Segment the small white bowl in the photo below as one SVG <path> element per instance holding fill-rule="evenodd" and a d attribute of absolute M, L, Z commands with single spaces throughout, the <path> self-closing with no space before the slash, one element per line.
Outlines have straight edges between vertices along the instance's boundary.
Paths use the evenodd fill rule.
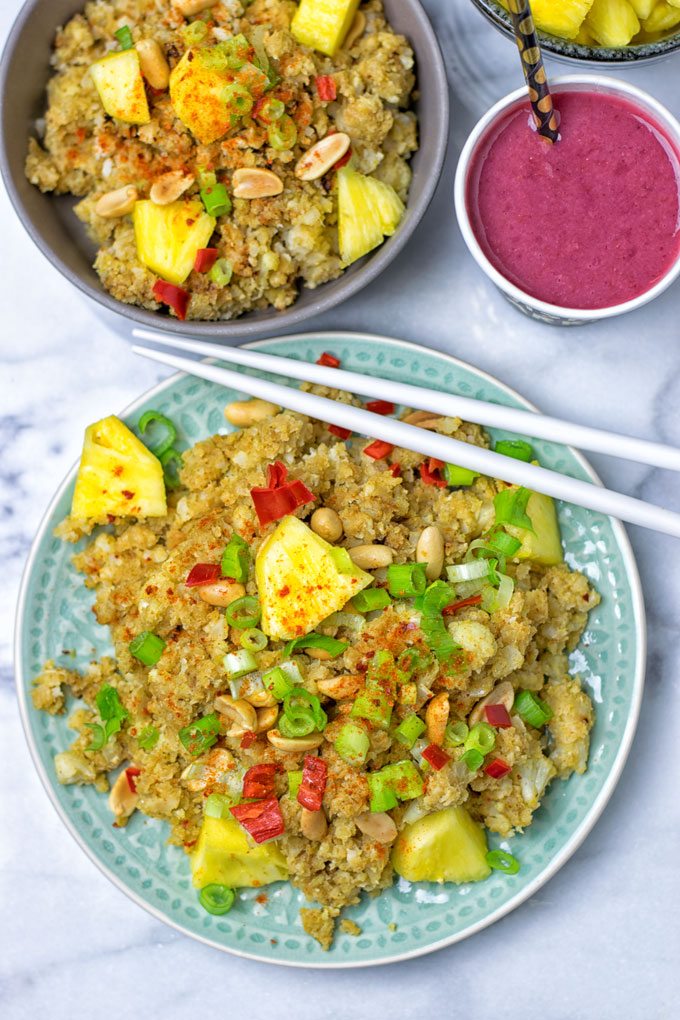
<path fill-rule="evenodd" d="M 666 290 L 680 276 L 680 254 L 667 273 L 653 287 L 631 300 L 599 309 L 573 309 L 544 302 L 528 294 L 506 279 L 492 264 L 486 256 L 473 231 L 468 212 L 466 197 L 468 173 L 475 153 L 491 127 L 509 110 L 527 102 L 527 89 L 522 87 L 503 98 L 481 118 L 469 136 L 459 159 L 455 181 L 455 206 L 458 222 L 467 247 L 481 269 L 515 307 L 531 317 L 555 325 L 582 325 L 626 313 L 642 306 Z M 626 98 L 645 112 L 664 129 L 680 153 L 680 123 L 665 107 L 647 93 L 625 82 L 603 76 L 580 74 L 559 77 L 551 81 L 551 91 L 556 94 L 566 91 L 601 92 Z"/>

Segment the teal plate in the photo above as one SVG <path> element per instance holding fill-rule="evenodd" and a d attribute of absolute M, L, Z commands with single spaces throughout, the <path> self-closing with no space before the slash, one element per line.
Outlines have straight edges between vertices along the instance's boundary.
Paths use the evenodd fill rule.
<path fill-rule="evenodd" d="M 554 781 L 529 830 L 510 840 L 491 839 L 492 845 L 510 849 L 521 861 L 521 871 L 512 878 L 496 872 L 481 884 L 412 885 L 402 880 L 376 898 L 367 897 L 345 913 L 362 928 L 360 937 L 339 933 L 329 954 L 302 931 L 298 911 L 305 900 L 288 882 L 269 887 L 265 904 L 256 901 L 257 890 L 240 890 L 234 910 L 220 918 L 205 913 L 198 905 L 184 851 L 166 844 L 167 827 L 136 812 L 127 828 L 113 829 L 105 797 L 90 787 L 59 786 L 54 775 L 53 756 L 73 739 L 65 718 L 34 711 L 29 695 L 32 680 L 48 657 L 70 667 L 84 667 L 92 657 L 112 652 L 107 631 L 95 623 L 91 610 L 93 596 L 70 563 L 73 548 L 53 538 L 53 528 L 69 511 L 75 475 L 74 467 L 50 505 L 31 552 L 22 583 L 17 620 L 16 651 L 18 693 L 24 726 L 35 764 L 53 804 L 78 843 L 109 878 L 141 906 L 180 931 L 220 949 L 264 961 L 295 966 L 348 967 L 385 963 L 420 955 L 462 939 L 498 919 L 534 894 L 570 857 L 597 820 L 620 775 L 632 741 L 643 689 L 645 646 L 644 608 L 636 566 L 623 526 L 605 516 L 566 504 L 558 509 L 568 565 L 585 572 L 602 595 L 601 605 L 591 613 L 581 645 L 572 655 L 572 669 L 582 677 L 595 702 L 596 714 L 588 772 L 566 782 Z M 491 377 L 451 357 L 399 341 L 359 334 L 329 333 L 280 338 L 250 345 L 305 361 L 315 361 L 324 350 L 332 351 L 348 369 L 517 407 L 531 407 L 521 397 Z M 141 397 L 123 416 L 132 425 L 143 411 L 155 407 L 176 420 L 187 445 L 226 428 L 222 408 L 238 394 L 193 377 L 175 376 Z M 579 479 L 598 480 L 582 457 L 564 446 L 537 441 L 534 446 L 543 465 Z M 75 659 L 62 655 L 62 649 L 75 650 Z"/>

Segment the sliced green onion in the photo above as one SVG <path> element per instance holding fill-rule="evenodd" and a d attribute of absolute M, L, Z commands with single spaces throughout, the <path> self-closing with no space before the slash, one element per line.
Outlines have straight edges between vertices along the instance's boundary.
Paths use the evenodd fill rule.
<path fill-rule="evenodd" d="M 483 593 L 481 606 L 486 612 L 493 613 L 507 608 L 510 603 L 514 590 L 514 582 L 512 578 L 506 574 L 496 573 L 495 577 L 498 584 L 498 588 L 488 587 Z"/>
<path fill-rule="evenodd" d="M 256 670 L 258 665 L 257 659 L 251 650 L 245 649 L 241 649 L 240 651 L 228 653 L 223 657 L 223 664 L 225 671 L 230 679 L 237 679 Z"/>
<path fill-rule="evenodd" d="M 486 560 L 482 559 L 476 559 L 469 562 L 459 564 L 451 565 L 446 568 L 446 572 L 449 580 L 455 584 L 488 578 L 488 564 Z"/>
<path fill-rule="evenodd" d="M 285 697 L 283 705 L 283 714 L 278 724 L 279 731 L 286 737 L 294 737 L 305 736 L 315 731 L 322 731 L 327 723 L 327 715 L 321 707 L 319 698 L 301 687 L 294 687 Z"/>
<path fill-rule="evenodd" d="M 134 43 L 131 31 L 129 26 L 125 25 L 114 32 L 114 34 L 120 45 L 122 50 L 127 50 L 133 48 Z"/>
<path fill-rule="evenodd" d="M 293 690 L 294 684 L 281 666 L 277 666 L 263 674 L 262 680 L 265 687 L 278 701 L 283 701 L 288 694 Z"/>
<path fill-rule="evenodd" d="M 477 750 L 472 748 L 466 751 L 465 751 L 460 760 L 463 761 L 470 771 L 477 771 L 482 766 L 484 759 L 484 755 Z"/>
<path fill-rule="evenodd" d="M 257 117 L 267 122 L 278 120 L 285 114 L 286 108 L 284 102 L 272 96 L 268 96 L 261 105 L 257 113 Z"/>
<path fill-rule="evenodd" d="M 533 451 L 531 445 L 527 442 L 523 440 L 500 440 L 495 445 L 495 452 L 525 462 L 530 462 L 533 458 Z"/>
<path fill-rule="evenodd" d="M 240 637 L 239 642 L 242 648 L 246 649 L 253 652 L 258 652 L 264 650 L 268 643 L 268 638 L 262 631 L 257 628 L 252 628 L 245 631 Z"/>
<path fill-rule="evenodd" d="M 227 105 L 237 116 L 242 117 L 249 113 L 254 104 L 253 97 L 246 87 L 238 82 L 232 82 L 226 86 L 222 91 L 222 99 Z"/>
<path fill-rule="evenodd" d="M 190 754 L 195 755 L 203 753 L 216 743 L 220 730 L 220 722 L 218 714 L 214 712 L 181 729 L 178 735 L 181 742 Z"/>
<path fill-rule="evenodd" d="M 464 744 L 469 734 L 469 729 L 466 723 L 462 721 L 459 721 L 454 723 L 450 723 L 446 726 L 444 740 L 444 746 L 452 747 L 456 747 Z"/>
<path fill-rule="evenodd" d="M 490 547 L 499 553 L 501 557 L 512 558 L 521 547 L 523 542 L 503 531 L 498 531 L 489 538 L 488 543 Z"/>
<path fill-rule="evenodd" d="M 147 631 L 143 631 L 130 642 L 128 647 L 131 655 L 147 666 L 152 667 L 158 663 L 166 646 L 166 642 L 154 633 Z"/>
<path fill-rule="evenodd" d="M 368 783 L 370 796 L 370 808 L 371 812 L 382 813 L 390 810 L 397 806 L 398 803 L 396 794 L 389 784 L 388 777 L 384 776 L 381 769 L 379 772 L 368 774 L 366 778 Z"/>
<path fill-rule="evenodd" d="M 314 732 L 316 728 L 312 712 L 311 711 L 306 714 L 300 713 L 296 718 L 292 719 L 285 715 L 280 718 L 278 722 L 278 728 L 280 733 L 285 737 L 291 739 L 307 736 Z"/>
<path fill-rule="evenodd" d="M 268 140 L 272 148 L 279 150 L 285 150 L 293 148 L 297 140 L 297 128 L 293 120 L 286 113 L 280 118 L 269 125 L 268 132 Z"/>
<path fill-rule="evenodd" d="M 212 793 L 208 796 L 204 805 L 204 816 L 215 818 L 230 818 L 230 807 L 234 805 L 235 801 L 233 797 L 223 794 Z"/>
<path fill-rule="evenodd" d="M 249 546 L 242 537 L 234 533 L 230 539 L 222 554 L 221 563 L 221 572 L 223 577 L 231 578 L 243 584 L 248 580 L 251 556 Z"/>
<path fill-rule="evenodd" d="M 340 730 L 334 744 L 334 748 L 343 760 L 349 764 L 358 767 L 364 764 L 370 747 L 370 740 L 365 728 L 361 724 L 348 720 Z"/>
<path fill-rule="evenodd" d="M 401 683 L 398 694 L 398 700 L 400 705 L 407 706 L 414 706 L 417 701 L 417 684 L 411 682 Z"/>
<path fill-rule="evenodd" d="M 180 30 L 184 43 L 189 47 L 198 44 L 207 36 L 208 30 L 206 25 L 201 19 L 185 25 Z"/>
<path fill-rule="evenodd" d="M 409 680 L 417 669 L 423 665 L 419 651 L 415 648 L 410 647 L 404 650 L 400 655 L 397 661 L 397 668 L 399 675 L 398 680 L 403 683 Z"/>
<path fill-rule="evenodd" d="M 137 739 L 139 746 L 144 750 L 150 751 L 155 747 L 160 735 L 158 729 L 150 724 L 142 730 Z"/>
<path fill-rule="evenodd" d="M 526 724 L 538 729 L 540 728 L 552 718 L 553 713 L 549 706 L 532 692 L 527 690 L 521 690 L 516 695 L 512 711 L 518 714 Z"/>
<path fill-rule="evenodd" d="M 260 621 L 261 615 L 261 607 L 257 596 L 244 596 L 236 600 L 226 607 L 225 616 L 228 624 L 238 629 L 247 629 L 256 627 Z"/>
<path fill-rule="evenodd" d="M 213 217 L 217 217 L 228 214 L 231 210 L 232 204 L 228 194 L 226 186 L 222 183 L 216 183 L 210 187 L 200 190 L 200 196 L 207 213 Z M 218 265 L 220 260 L 214 264 Z"/>
<path fill-rule="evenodd" d="M 387 590 L 383 588 L 368 588 L 358 593 L 352 600 L 353 607 L 362 613 L 371 612 L 385 608 L 391 604 L 391 599 Z"/>
<path fill-rule="evenodd" d="M 396 598 L 408 598 L 420 595 L 425 592 L 427 585 L 426 571 L 427 563 L 408 563 L 406 564 L 391 564 L 387 570 L 387 578 L 389 594 Z"/>
<path fill-rule="evenodd" d="M 394 732 L 394 737 L 408 748 L 411 749 L 420 735 L 426 730 L 426 724 L 417 714 L 413 714 L 406 717 L 399 725 Z"/>
<path fill-rule="evenodd" d="M 129 713 L 122 703 L 117 690 L 111 685 L 107 684 L 100 688 L 95 697 L 95 701 L 102 723 L 91 723 L 85 724 L 92 730 L 93 736 L 88 750 L 100 750 L 105 746 L 110 737 L 121 730 L 123 722 L 129 717 Z"/>
<path fill-rule="evenodd" d="M 294 799 L 297 797 L 297 793 L 301 784 L 303 776 L 303 770 L 292 770 L 287 773 L 289 795 Z"/>
<path fill-rule="evenodd" d="M 455 590 L 451 585 L 441 581 L 435 581 L 427 589 L 423 597 L 420 626 L 428 646 L 434 653 L 440 662 L 447 662 L 460 647 L 453 639 L 448 631 L 441 614 L 445 606 L 455 601 L 456 595 Z"/>
<path fill-rule="evenodd" d="M 383 767 L 379 774 L 386 780 L 400 801 L 415 799 L 422 795 L 424 790 L 423 780 L 414 763 L 409 760 L 403 760 Z"/>
<path fill-rule="evenodd" d="M 220 258 L 215 263 L 210 271 L 209 276 L 210 280 L 219 287 L 225 287 L 230 283 L 233 275 L 233 271 L 231 263 L 227 259 Z"/>
<path fill-rule="evenodd" d="M 488 754 L 494 748 L 496 740 L 496 735 L 494 729 L 488 723 L 480 722 L 473 726 L 470 730 L 464 745 L 466 751 L 475 750 L 484 756 Z"/>
<path fill-rule="evenodd" d="M 161 425 L 161 435 L 154 440 L 153 434 L 156 429 L 152 429 L 151 440 L 144 443 L 155 456 L 159 457 L 173 446 L 177 437 L 177 430 L 172 420 L 156 410 L 149 410 L 142 415 L 138 423 L 138 428 L 142 435 L 145 435 L 150 425 Z"/>
<path fill-rule="evenodd" d="M 327 635 L 313 633 L 306 636 L 292 640 L 286 646 L 283 654 L 287 657 L 293 654 L 294 651 L 310 648 L 320 649 L 329 653 L 332 658 L 335 658 L 347 649 L 348 643 L 336 639 Z"/>
<path fill-rule="evenodd" d="M 178 488 L 180 484 L 180 479 L 179 472 L 183 463 L 182 454 L 173 447 L 157 456 L 163 468 L 165 485 L 167 489 L 172 490 Z"/>
<path fill-rule="evenodd" d="M 359 693 L 355 699 L 350 714 L 353 718 L 362 718 L 367 720 L 382 729 L 388 729 L 390 724 L 392 708 L 391 700 L 385 691 L 380 686 L 367 684 L 364 690 Z"/>
<path fill-rule="evenodd" d="M 487 863 L 492 869 L 502 871 L 510 875 L 516 874 L 520 869 L 520 862 L 511 854 L 499 849 L 487 852 L 486 857 Z"/>
<path fill-rule="evenodd" d="M 342 547 L 331 547 L 329 553 L 339 574 L 348 574 L 353 572 L 356 568 L 347 550 Z"/>
<path fill-rule="evenodd" d="M 248 60 L 251 48 L 249 43 L 245 36 L 240 33 L 222 43 L 227 62 L 227 66 L 233 70 L 238 70 L 244 66 Z"/>
<path fill-rule="evenodd" d="M 447 485 L 454 487 L 469 487 L 480 474 L 475 471 L 451 464 L 444 464 L 444 477 Z"/>
<path fill-rule="evenodd" d="M 533 532 L 534 528 L 530 517 L 526 513 L 527 504 L 532 493 L 525 488 L 521 487 L 516 489 L 512 488 L 501 491 L 494 498 L 494 504 L 496 516 L 496 524 L 509 524 Z"/>
<path fill-rule="evenodd" d="M 202 888 L 199 893 L 199 901 L 205 910 L 211 914 L 220 916 L 229 912 L 233 906 L 235 899 L 235 894 L 232 888 L 225 885 L 217 884 L 211 884 Z"/>

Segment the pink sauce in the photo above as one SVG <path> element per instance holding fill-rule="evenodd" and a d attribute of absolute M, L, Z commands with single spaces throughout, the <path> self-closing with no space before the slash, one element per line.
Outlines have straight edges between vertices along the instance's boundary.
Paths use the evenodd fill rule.
<path fill-rule="evenodd" d="M 561 116 L 561 141 L 550 147 L 531 129 L 528 106 L 508 112 L 491 130 L 473 156 L 467 183 L 467 205 L 473 231 L 487 258 L 506 279 L 537 299 L 567 308 L 598 309 L 621 303 L 643 294 L 664 276 L 680 253 L 680 154 L 661 128 L 643 110 L 620 98 L 600 93 L 563 92 L 555 100 Z"/>

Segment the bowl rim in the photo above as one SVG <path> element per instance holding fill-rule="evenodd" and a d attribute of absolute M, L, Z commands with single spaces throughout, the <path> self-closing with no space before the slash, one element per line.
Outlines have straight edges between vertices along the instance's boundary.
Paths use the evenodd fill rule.
<path fill-rule="evenodd" d="M 292 305 L 278 313 L 272 306 L 231 319 L 181 321 L 174 317 L 127 304 L 114 298 L 99 284 L 89 282 L 68 266 L 43 238 L 39 227 L 26 210 L 12 173 L 5 143 L 5 108 L 9 87 L 9 69 L 16 46 L 27 24 L 44 4 L 44 0 L 25 0 L 12 24 L 0 57 L 0 172 L 15 213 L 33 242 L 56 270 L 82 293 L 110 312 L 138 325 L 176 334 L 188 334 L 212 340 L 233 341 L 246 337 L 279 334 L 346 301 L 375 280 L 400 254 L 419 225 L 433 198 L 442 175 L 448 147 L 450 116 L 449 88 L 442 51 L 432 24 L 420 0 L 398 0 L 417 22 L 423 36 L 435 82 L 430 105 L 432 121 L 432 155 L 419 196 L 406 201 L 406 215 L 402 225 L 349 276 L 346 270 L 334 281 L 336 288 L 324 295 L 325 283 L 314 289 L 299 285 L 299 292 L 314 293 L 314 298 L 305 306 L 301 306 L 298 297 Z"/>
<path fill-rule="evenodd" d="M 601 308 L 575 308 L 557 305 L 536 298 L 508 280 L 489 260 L 478 241 L 471 224 L 466 197 L 468 176 L 471 162 L 480 141 L 489 127 L 514 105 L 528 100 L 526 86 L 522 86 L 502 98 L 485 113 L 472 129 L 461 152 L 455 173 L 454 190 L 454 202 L 459 227 L 468 250 L 487 277 L 513 302 L 551 320 L 565 320 L 577 324 L 598 321 L 627 313 L 643 306 L 656 298 L 675 282 L 680 274 L 680 250 L 667 272 L 652 287 L 628 301 Z M 558 93 L 572 86 L 585 86 L 597 91 L 624 96 L 656 118 L 673 140 L 680 159 L 680 122 L 668 109 L 649 93 L 628 82 L 605 75 L 582 73 L 554 77 L 551 81 L 552 91 Z"/>
<path fill-rule="evenodd" d="M 655 62 L 680 49 L 680 25 L 679 30 L 666 38 L 656 41 L 618 47 L 593 47 L 554 35 L 542 30 L 538 31 L 539 40 L 544 51 L 561 60 L 583 64 L 591 64 L 601 67 L 621 68 L 632 65 L 638 65 Z M 495 0 L 472 0 L 473 4 L 499 32 L 509 39 L 514 39 L 514 34 L 505 9 Z"/>
<path fill-rule="evenodd" d="M 78 466 L 77 461 L 66 474 L 44 513 L 31 547 L 21 580 L 15 620 L 14 641 L 15 684 L 21 722 L 34 766 L 50 801 L 64 825 L 80 848 L 110 882 L 151 915 L 182 934 L 228 954 L 281 966 L 332 971 L 388 965 L 420 957 L 462 941 L 494 923 L 530 898 L 559 871 L 578 849 L 600 818 L 620 778 L 631 748 L 637 725 L 644 691 L 647 642 L 646 616 L 641 582 L 633 550 L 625 528 L 620 520 L 609 518 L 630 586 L 632 610 L 635 622 L 636 652 L 632 686 L 631 707 L 612 767 L 590 810 L 546 868 L 526 887 L 480 921 L 459 932 L 455 932 L 429 945 L 394 955 L 389 960 L 322 962 L 271 960 L 252 952 L 234 949 L 187 930 L 164 914 L 162 910 L 140 899 L 85 842 L 56 797 L 52 780 L 43 766 L 32 731 L 29 718 L 34 709 L 29 704 L 27 678 L 24 674 L 21 650 L 21 640 L 28 608 L 28 589 L 40 545 L 47 531 L 54 508 L 75 476 Z M 365 342 L 378 342 L 394 350 L 413 352 L 428 349 L 419 344 L 381 335 L 341 330 L 312 332 L 258 340 L 242 346 L 253 349 L 266 349 L 280 342 L 338 341 L 339 336 Z M 475 373 L 481 380 L 492 383 L 529 410 L 538 411 L 537 407 L 518 392 L 489 373 L 445 352 L 434 351 L 449 364 Z M 149 400 L 175 384 L 185 374 L 180 372 L 167 377 L 134 400 L 121 412 L 121 416 L 128 416 Z M 602 481 L 584 456 L 572 447 L 566 447 L 595 484 L 602 485 Z"/>

